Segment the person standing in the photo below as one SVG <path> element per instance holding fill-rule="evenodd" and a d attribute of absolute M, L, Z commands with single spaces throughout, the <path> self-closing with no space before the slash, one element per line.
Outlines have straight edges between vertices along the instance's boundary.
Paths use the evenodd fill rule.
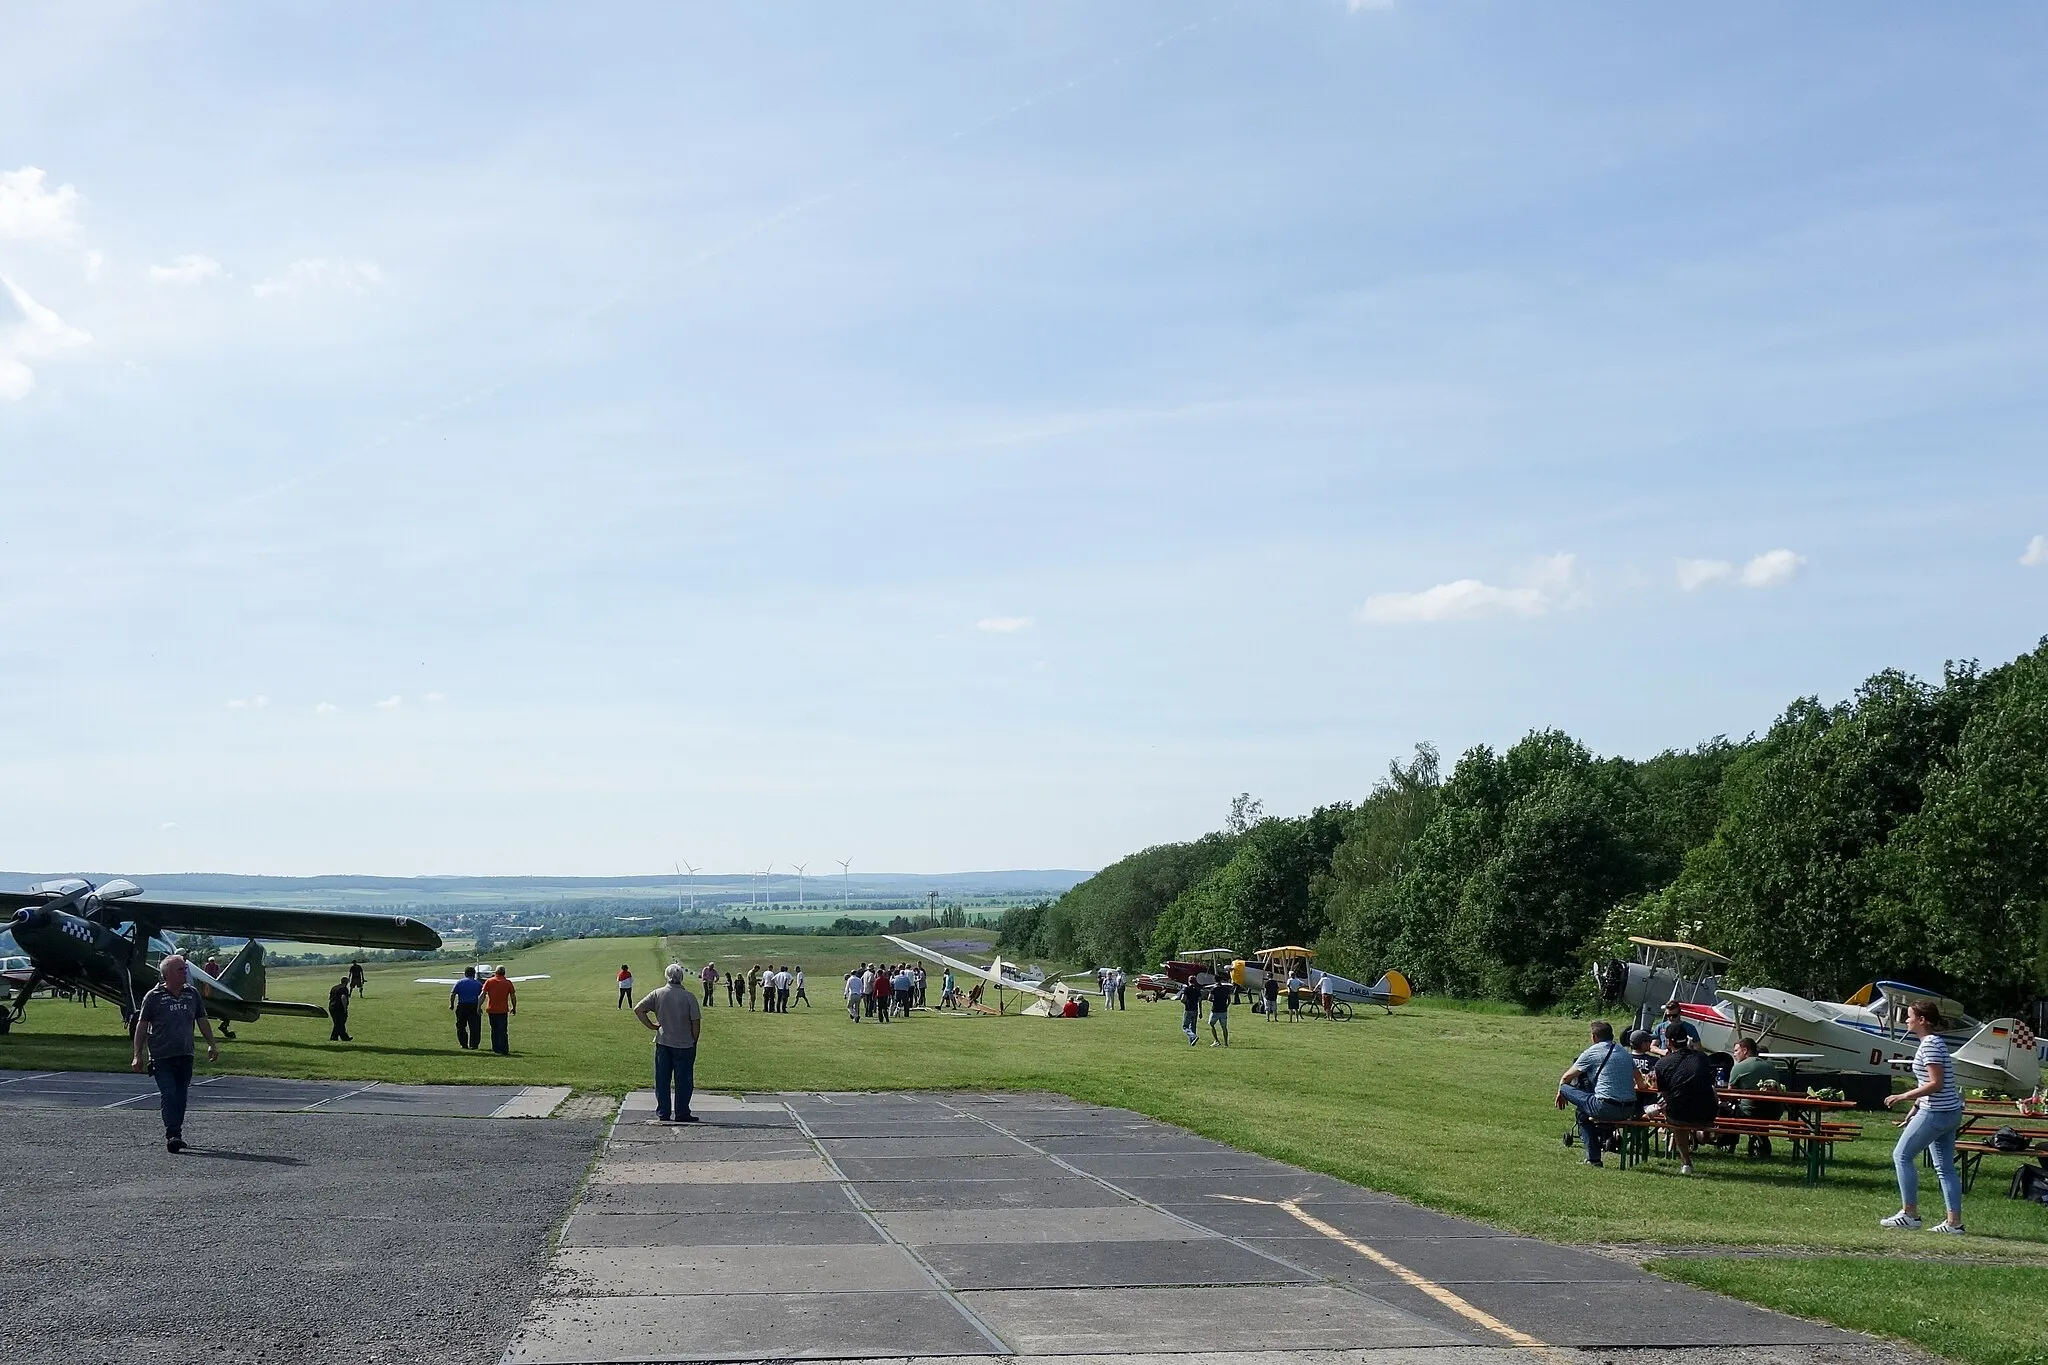
<path fill-rule="evenodd" d="M 861 975 L 863 1011 L 871 1019 L 874 1014 L 874 997 L 873 992 L 876 967 L 863 963 Z"/>
<path fill-rule="evenodd" d="M 1288 1003 L 1288 1016 L 1290 1024 L 1297 1021 L 1301 1018 L 1302 997 L 1307 984 L 1297 968 L 1289 967 L 1286 982 L 1286 988 Z"/>
<path fill-rule="evenodd" d="M 499 1055 L 509 1055 L 508 1025 L 510 1016 L 516 1014 L 516 988 L 503 966 L 498 966 L 490 978 L 482 983 L 484 1010 L 489 1022 L 492 1050 Z"/>
<path fill-rule="evenodd" d="M 328 998 L 328 1010 L 332 1023 L 330 1041 L 353 1041 L 347 1030 L 347 1022 L 351 992 L 351 976 L 345 975 L 330 990 Z"/>
<path fill-rule="evenodd" d="M 777 1013 L 788 1013 L 793 983 L 793 975 L 786 965 L 778 969 L 777 978 Z"/>
<path fill-rule="evenodd" d="M 1263 988 L 1263 1004 L 1266 1022 L 1274 1022 L 1276 1018 L 1280 985 L 1278 973 L 1270 968 L 1264 973 Z"/>
<path fill-rule="evenodd" d="M 1924 1151 L 1936 1172 L 1946 1211 L 1944 1220 L 1929 1229 L 1932 1233 L 1961 1235 L 1965 1232 L 1962 1211 L 1963 1186 L 1956 1164 L 1956 1140 L 1965 1112 L 1946 1041 L 1938 1034 L 1944 1022 L 1936 1004 L 1921 999 L 1908 1007 L 1908 1031 L 1920 1040 L 1911 1064 L 1917 1085 L 1906 1091 L 1885 1098 L 1886 1107 L 1913 1101 L 1911 1114 L 1894 1148 L 1893 1163 L 1902 1203 L 1900 1211 L 1880 1221 L 1880 1226 L 1895 1230 L 1917 1230 L 1923 1226 L 1918 1207 L 1918 1162 Z"/>
<path fill-rule="evenodd" d="M 622 964 L 617 977 L 617 1001 L 616 1008 L 626 1008 L 631 1005 L 634 986 L 634 981 L 629 964 Z"/>
<path fill-rule="evenodd" d="M 1228 1012 L 1238 988 L 1237 983 L 1229 979 L 1219 978 L 1211 993 L 1211 1010 L 1209 1018 L 1209 1028 L 1212 1035 L 1212 1046 L 1228 1047 Z"/>
<path fill-rule="evenodd" d="M 364 994 L 366 985 L 364 966 L 360 959 L 356 959 L 351 962 L 348 972 L 348 983 L 352 994 Z"/>
<path fill-rule="evenodd" d="M 702 1029 L 702 1013 L 698 1000 L 685 983 L 685 969 L 677 962 L 666 967 L 666 985 L 649 993 L 634 1009 L 635 1016 L 655 1034 L 654 1079 L 658 1122 L 698 1123 L 690 1108 L 693 1094 L 695 1053 Z"/>
<path fill-rule="evenodd" d="M 907 964 L 899 964 L 892 980 L 894 999 L 894 1012 L 897 1018 L 907 1018 L 912 1005 L 914 982 L 911 972 Z"/>
<path fill-rule="evenodd" d="M 800 965 L 795 968 L 794 979 L 794 1000 L 802 1002 L 808 1009 L 811 1005 L 806 992 L 805 979 L 803 970 Z"/>
<path fill-rule="evenodd" d="M 746 988 L 745 992 L 747 1006 L 750 1012 L 755 1011 L 760 984 L 761 972 L 758 963 L 748 971 L 745 977 Z"/>
<path fill-rule="evenodd" d="M 477 978 L 475 966 L 464 968 L 464 976 L 453 984 L 450 997 L 450 1009 L 454 1013 L 458 1047 L 473 1051 L 480 1046 L 481 1038 L 480 1002 L 483 994 L 483 983 Z"/>
<path fill-rule="evenodd" d="M 190 984 L 187 959 L 173 952 L 158 964 L 160 981 L 147 992 L 139 1004 L 134 1024 L 131 1069 L 139 1073 L 145 1069 L 145 1050 L 148 1056 L 147 1067 L 158 1088 L 167 1151 L 176 1154 L 184 1149 L 182 1130 L 194 1065 L 193 1027 L 205 1036 L 209 1062 L 218 1060 L 218 1048 L 198 990 Z"/>
<path fill-rule="evenodd" d="M 714 993 L 719 977 L 715 962 L 707 962 L 700 975 L 703 997 L 703 1005 L 707 1008 L 712 1005 Z"/>
<path fill-rule="evenodd" d="M 893 988 L 888 970 L 885 966 L 878 965 L 875 972 L 872 989 L 872 997 L 874 1004 L 874 1013 L 878 1021 L 884 1023 L 889 1022 L 891 1001 Z"/>
<path fill-rule="evenodd" d="M 1197 1032 L 1200 1008 L 1204 997 L 1205 991 L 1196 978 L 1191 977 L 1182 987 L 1180 998 L 1184 1010 L 1182 1030 L 1190 1046 L 1195 1046 L 1198 1040 Z"/>
<path fill-rule="evenodd" d="M 863 994 L 860 973 L 851 970 L 844 980 L 843 991 L 850 1021 L 859 1024 L 861 1011 L 861 998 Z"/>
<path fill-rule="evenodd" d="M 1117 1001 L 1117 1008 L 1121 1011 L 1127 1009 L 1126 993 L 1128 980 L 1128 974 L 1119 966 L 1115 971 L 1114 985 Z"/>

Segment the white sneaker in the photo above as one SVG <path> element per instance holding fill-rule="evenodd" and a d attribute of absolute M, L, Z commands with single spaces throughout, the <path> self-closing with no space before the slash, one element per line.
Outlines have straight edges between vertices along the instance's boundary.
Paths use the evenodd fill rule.
<path fill-rule="evenodd" d="M 1690 1176 L 1694 1174 L 1694 1167 L 1690 1162 L 1681 1164 L 1680 1173 L 1683 1176 Z"/>
<path fill-rule="evenodd" d="M 1959 1224 L 1953 1224 L 1946 1221 L 1940 1221 L 1925 1229 L 1931 1233 L 1951 1235 L 1966 1235 L 1966 1228 Z"/>
<path fill-rule="evenodd" d="M 1922 1220 L 1901 1210 L 1890 1217 L 1880 1220 L 1880 1226 L 1891 1230 L 1920 1230 L 1923 1226 Z"/>

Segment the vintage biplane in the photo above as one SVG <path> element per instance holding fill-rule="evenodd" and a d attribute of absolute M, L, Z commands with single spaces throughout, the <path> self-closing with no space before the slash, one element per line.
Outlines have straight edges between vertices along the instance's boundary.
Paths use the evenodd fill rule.
<path fill-rule="evenodd" d="M 327 1017 L 323 1006 L 267 999 L 263 939 L 309 942 L 364 948 L 430 950 L 439 947 L 440 936 L 428 926 L 403 916 L 146 901 L 138 884 L 122 878 L 97 885 L 73 878 L 39 883 L 24 893 L 0 891 L 0 911 L 13 911 L 6 928 L 29 961 L 29 967 L 0 973 L 14 989 L 13 999 L 0 1015 L 0 1034 L 21 1018 L 33 993 L 47 985 L 104 998 L 131 1020 L 143 995 L 158 982 L 157 963 L 173 949 L 161 936 L 171 932 L 242 937 L 248 941 L 216 978 L 194 964 L 190 973 L 211 1017 L 227 1022 L 251 1022 L 268 1013 Z"/>
<path fill-rule="evenodd" d="M 1402 972 L 1389 969 L 1371 986 L 1313 967 L 1314 949 L 1292 945 L 1264 949 L 1255 954 L 1256 968 L 1248 968 L 1248 964 L 1233 964 L 1244 969 L 1234 980 L 1260 991 L 1267 976 L 1277 974 L 1283 984 L 1290 974 L 1299 974 L 1330 1017 L 1341 1020 L 1351 1018 L 1356 1006 L 1378 1006 L 1388 1014 L 1414 997 L 1412 986 Z M 1320 1002 L 1327 999 L 1326 1008 Z"/>
<path fill-rule="evenodd" d="M 1636 1028 L 1647 1028 L 1666 1003 L 1713 1005 L 1729 958 L 1690 943 L 1632 936 L 1627 940 L 1635 948 L 1633 960 L 1608 959 L 1594 963 L 1593 974 L 1602 1002 L 1623 1004 L 1636 1011 Z"/>
<path fill-rule="evenodd" d="M 997 988 L 996 1014 L 1008 1013 L 1002 992 L 1015 991 L 1035 997 L 1033 1003 L 1021 1010 L 1022 1014 L 1040 1017 L 1067 1017 L 1070 1004 L 1077 1010 L 1085 1009 L 1085 1002 L 1059 978 L 1047 985 L 1027 983 L 1004 968 L 1014 968 L 1015 964 L 1005 962 L 998 956 L 988 967 L 980 966 L 938 952 L 924 945 L 892 935 L 883 935 L 885 939 L 918 959 L 965 974 Z"/>

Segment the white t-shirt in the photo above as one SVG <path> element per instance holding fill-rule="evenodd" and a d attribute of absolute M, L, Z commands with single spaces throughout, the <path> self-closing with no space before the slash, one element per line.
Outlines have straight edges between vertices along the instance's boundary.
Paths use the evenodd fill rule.
<path fill-rule="evenodd" d="M 857 998 L 862 992 L 861 979 L 857 976 L 851 973 L 845 978 L 844 989 L 845 997 L 849 999 Z"/>

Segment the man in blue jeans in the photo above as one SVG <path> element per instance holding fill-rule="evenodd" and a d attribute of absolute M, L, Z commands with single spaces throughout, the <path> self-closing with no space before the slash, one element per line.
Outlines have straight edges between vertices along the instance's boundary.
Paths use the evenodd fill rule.
<path fill-rule="evenodd" d="M 679 963 L 671 963 L 665 973 L 668 984 L 652 992 L 634 1007 L 635 1016 L 656 1034 L 654 1066 L 657 1117 L 654 1122 L 698 1122 L 690 1108 L 694 1085 L 695 1050 L 701 1033 L 702 1015 L 696 996 L 685 983 L 685 971 Z"/>
<path fill-rule="evenodd" d="M 1640 1079 L 1629 1050 L 1615 1040 L 1612 1025 L 1602 1019 L 1591 1024 L 1591 1045 L 1583 1051 L 1560 1080 L 1557 1102 L 1558 1109 L 1570 1106 L 1576 1109 L 1579 1135 L 1588 1165 L 1602 1166 L 1599 1124 L 1635 1119 L 1639 1114 L 1635 1101 Z"/>
<path fill-rule="evenodd" d="M 157 965 L 161 981 L 142 997 L 134 1023 L 132 1070 L 144 1071 L 146 1049 L 149 1070 L 158 1088 L 167 1149 L 174 1154 L 183 1150 L 182 1127 L 194 1065 L 194 1026 L 205 1035 L 209 1061 L 218 1060 L 218 1051 L 199 991 L 190 984 L 186 958 L 173 952 Z"/>

